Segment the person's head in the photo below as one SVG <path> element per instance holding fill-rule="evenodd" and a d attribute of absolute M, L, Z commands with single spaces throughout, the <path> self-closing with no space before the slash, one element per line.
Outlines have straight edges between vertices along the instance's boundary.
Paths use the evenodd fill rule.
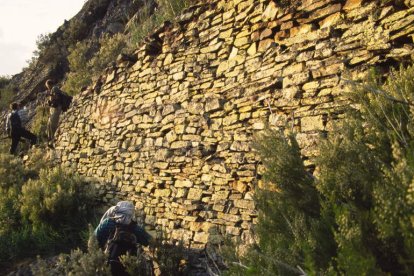
<path fill-rule="evenodd" d="M 117 223 L 125 224 L 129 224 L 131 221 L 135 219 L 135 207 L 133 203 L 129 201 L 120 201 L 113 207 L 113 211 L 111 215 L 110 213 L 110 218 L 114 219 Z"/>
<path fill-rule="evenodd" d="M 19 104 L 16 102 L 14 102 L 10 104 L 10 109 L 14 111 L 19 109 Z"/>
<path fill-rule="evenodd" d="M 45 83 L 45 85 L 47 89 L 48 90 L 50 91 L 55 84 L 55 83 L 52 79 L 48 79 Z"/>
<path fill-rule="evenodd" d="M 18 109 L 22 109 L 24 106 L 25 105 L 21 102 L 18 102 Z"/>

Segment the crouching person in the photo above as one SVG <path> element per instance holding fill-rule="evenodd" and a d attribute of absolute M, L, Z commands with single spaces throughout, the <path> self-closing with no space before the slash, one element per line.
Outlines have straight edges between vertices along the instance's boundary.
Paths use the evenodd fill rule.
<path fill-rule="evenodd" d="M 119 259 L 120 255 L 124 255 L 128 252 L 132 255 L 137 251 L 137 243 L 146 246 L 150 243 L 151 237 L 144 229 L 137 225 L 135 218 L 135 207 L 133 203 L 128 201 L 119 201 L 117 205 L 109 208 L 103 216 L 94 233 L 97 239 L 99 245 L 108 255 L 108 262 L 111 268 L 112 275 L 128 275 L 126 272 Z"/>

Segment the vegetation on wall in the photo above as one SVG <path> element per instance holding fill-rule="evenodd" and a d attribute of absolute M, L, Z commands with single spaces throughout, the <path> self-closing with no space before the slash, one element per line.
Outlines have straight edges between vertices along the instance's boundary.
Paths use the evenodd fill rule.
<path fill-rule="evenodd" d="M 63 89 L 73 95 L 79 93 L 82 88 L 91 84 L 93 78 L 98 77 L 110 63 L 115 61 L 119 54 L 123 53 L 128 54 L 132 53 L 144 39 L 147 36 L 157 27 L 161 25 L 164 21 L 170 20 L 171 21 L 185 8 L 189 6 L 191 0 L 163 0 L 158 2 L 156 10 L 153 1 L 144 1 L 144 6 L 142 7 L 138 17 L 131 21 L 124 33 L 119 33 L 112 35 L 105 35 L 99 39 L 98 47 L 93 47 L 91 42 L 85 41 L 79 42 L 69 48 L 69 54 L 68 58 L 70 70 L 65 81 Z"/>
<path fill-rule="evenodd" d="M 373 74 L 365 85 L 352 85 L 351 98 L 358 109 L 350 109 L 346 117 L 320 146 L 320 156 L 315 160 L 316 170 L 313 176 L 307 171 L 301 159 L 300 150 L 293 135 L 287 135 L 271 129 L 259 137 L 256 147 L 266 168 L 265 179 L 272 189 L 257 190 L 256 199 L 260 215 L 256 231 L 259 242 L 243 256 L 237 266 L 231 267 L 231 273 L 258 275 L 297 275 L 304 271 L 309 275 L 380 275 L 384 274 L 401 275 L 410 275 L 414 273 L 414 162 L 414 100 L 414 67 L 393 71 L 384 84 Z"/>
<path fill-rule="evenodd" d="M 129 47 L 134 48 L 157 27 L 166 21 L 174 21 L 174 18 L 182 12 L 185 8 L 189 7 L 191 0 L 161 0 L 157 1 L 158 5 L 156 12 L 153 12 L 153 8 L 148 1 L 145 2 L 144 7 L 140 11 L 138 20 L 133 22 L 128 26 L 127 31 L 129 35 Z"/>

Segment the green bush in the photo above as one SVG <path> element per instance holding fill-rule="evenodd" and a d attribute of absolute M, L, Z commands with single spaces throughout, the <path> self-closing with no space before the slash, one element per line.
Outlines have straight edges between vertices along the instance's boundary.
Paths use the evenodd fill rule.
<path fill-rule="evenodd" d="M 34 257 L 38 254 L 46 255 L 55 253 L 66 248 L 60 243 L 65 237 L 55 230 L 48 227 L 43 226 L 33 230 L 30 225 L 23 225 L 4 235 L 0 235 L 0 263 L 4 268 L 10 266 L 14 263 L 29 257 Z"/>
<path fill-rule="evenodd" d="M 1 75 L 0 78 L 0 89 L 1 89 L 7 86 L 10 82 L 10 80 L 11 80 L 9 76 L 5 75 Z"/>
<path fill-rule="evenodd" d="M 22 188 L 21 203 L 22 203 L 21 210 L 22 216 L 30 221 L 34 227 L 42 225 L 49 225 L 57 229 L 64 227 L 71 231 L 77 230 L 81 227 L 87 225 L 88 221 L 91 217 L 91 205 L 93 202 L 93 196 L 92 187 L 86 183 L 78 176 L 72 173 L 65 171 L 62 168 L 56 167 L 49 170 L 44 169 L 40 171 L 39 179 L 34 180 L 30 179 Z"/>
<path fill-rule="evenodd" d="M 143 39 L 149 35 L 159 26 L 166 21 L 174 21 L 174 18 L 179 15 L 182 11 L 190 5 L 190 0 L 162 0 L 157 2 L 158 4 L 157 10 L 154 13 L 152 6 L 153 1 L 144 1 L 144 7 L 140 10 L 138 19 L 127 27 L 129 42 L 128 48 L 134 50 Z"/>
<path fill-rule="evenodd" d="M 132 255 L 123 255 L 120 259 L 129 275 L 185 275 L 183 271 L 183 260 L 185 260 L 187 254 L 185 248 L 181 245 L 176 246 L 168 243 L 163 237 L 159 237 L 151 243 L 148 248 L 144 248 L 138 247 L 136 254 Z M 93 230 L 90 226 L 89 231 L 90 238 L 88 244 L 88 250 L 85 252 L 79 249 L 72 250 L 70 254 L 63 254 L 59 255 L 58 260 L 54 263 L 49 263 L 39 259 L 35 265 L 32 265 L 32 271 L 34 275 L 111 275 L 107 263 L 108 256 L 98 247 L 98 242 L 93 234 Z"/>
<path fill-rule="evenodd" d="M 52 167 L 44 153 L 44 149 L 36 148 L 30 150 L 28 159 L 23 163 L 21 159 L 12 155 L 0 153 L 0 266 L 7 269 L 20 260 L 33 257 L 38 254 L 46 255 L 67 250 L 81 244 L 84 239 L 85 230 L 87 223 L 94 220 L 94 199 L 93 189 L 79 177 L 62 169 Z M 1 152 L 7 151 L 7 146 L 2 143 Z"/>
<path fill-rule="evenodd" d="M 84 230 L 88 222 L 94 219 L 94 211 L 93 190 L 79 177 L 71 173 L 65 172 L 59 168 L 49 168 L 50 165 L 44 157 L 40 149 L 32 149 L 30 157 L 24 166 L 20 159 L 10 155 L 0 155 L 0 175 L 1 179 L 0 198 L 0 256 L 0 266 L 8 267 L 22 259 L 40 254 L 53 254 L 80 244 L 84 237 Z"/>
<path fill-rule="evenodd" d="M 21 216 L 19 211 L 20 205 L 18 199 L 19 193 L 19 189 L 14 187 L 7 189 L 0 189 L 0 222 L 1 220 L 0 229 L 0 237 L 7 237 L 9 233 L 11 233 L 15 229 L 20 226 L 21 222 Z"/>
<path fill-rule="evenodd" d="M 10 85 L 10 77 L 6 76 L 0 76 L 0 109 L 8 109 L 11 102 L 13 98 L 14 94 L 12 87 Z"/>
<path fill-rule="evenodd" d="M 30 178 L 34 179 L 39 177 L 39 174 L 42 169 L 48 169 L 53 167 L 51 161 L 49 160 L 47 155 L 45 155 L 45 148 L 39 147 L 37 148 L 32 148 L 28 153 L 26 161 L 25 159 L 25 164 L 24 164 Z"/>
<path fill-rule="evenodd" d="M 93 54 L 92 50 L 88 42 L 84 41 L 85 42 L 79 42 L 74 46 L 69 49 L 70 54 L 68 56 L 70 71 L 67 75 L 66 80 L 62 88 L 62 89 L 72 95 L 78 94 L 84 86 L 90 85 L 93 77 L 92 70 L 88 62 L 92 58 Z"/>
<path fill-rule="evenodd" d="M 122 53 L 123 49 L 126 48 L 127 44 L 125 40 L 126 39 L 124 34 L 119 33 L 112 36 L 105 36 L 100 39 L 100 46 L 99 50 L 90 61 L 90 66 L 92 69 L 94 74 L 97 75 L 103 72 L 110 63 L 115 61 L 119 54 Z"/>
<path fill-rule="evenodd" d="M 100 75 L 110 63 L 115 61 L 117 57 L 127 45 L 125 35 L 120 33 L 112 36 L 105 36 L 100 39 L 99 44 L 100 46 L 96 52 L 93 52 L 93 47 L 87 42 L 78 42 L 75 47 L 71 48 L 68 58 L 70 66 L 70 71 L 63 87 L 64 90 L 73 95 L 78 93 L 85 87 L 91 84 L 93 77 Z"/>
<path fill-rule="evenodd" d="M 49 116 L 49 109 L 48 107 L 40 105 L 36 107 L 36 111 L 30 127 L 31 131 L 36 135 L 38 139 L 38 143 L 41 143 L 47 141 L 47 124 Z"/>
<path fill-rule="evenodd" d="M 99 247 L 96 239 L 92 238 L 89 243 L 87 253 L 79 249 L 73 250 L 68 254 L 60 254 L 56 263 L 51 264 L 46 262 L 39 258 L 38 259 L 37 263 L 31 266 L 32 274 L 38 276 L 45 275 L 49 276 L 56 275 L 77 275 L 92 276 L 99 275 L 103 276 L 107 275 L 110 276 L 111 274 L 109 267 L 107 264 L 107 257 Z M 89 230 L 90 236 L 94 232 L 91 227 Z"/>
<path fill-rule="evenodd" d="M 270 190 L 257 189 L 256 198 L 259 214 L 259 220 L 256 230 L 259 242 L 243 256 L 239 256 L 242 264 L 230 268 L 229 274 L 276 275 L 299 275 L 302 269 L 309 275 L 387 275 L 412 275 L 414 271 L 414 220 L 414 129 L 413 125 L 414 109 L 414 66 L 392 72 L 383 85 L 375 75 L 362 85 L 354 83 L 350 97 L 358 110 L 350 109 L 345 117 L 319 146 L 320 155 L 315 161 L 316 169 L 312 178 L 301 161 L 299 148 L 293 136 L 286 136 L 281 132 L 269 130 L 259 138 L 256 147 L 266 168 L 265 181 L 270 182 Z"/>
<path fill-rule="evenodd" d="M 11 187 L 21 188 L 27 176 L 27 172 L 23 164 L 21 159 L 9 154 L 0 154 L 0 189 L 5 190 L 9 189 Z"/>

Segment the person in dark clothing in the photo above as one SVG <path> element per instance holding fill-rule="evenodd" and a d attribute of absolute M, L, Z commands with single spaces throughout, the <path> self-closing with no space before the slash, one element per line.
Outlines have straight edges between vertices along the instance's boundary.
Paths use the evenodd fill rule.
<path fill-rule="evenodd" d="M 17 149 L 18 144 L 21 138 L 25 138 L 31 141 L 31 145 L 35 145 L 37 141 L 37 136 L 27 130 L 22 126 L 22 122 L 19 113 L 19 104 L 15 102 L 10 105 L 11 113 L 7 116 L 6 127 L 6 131 L 11 139 L 12 141 L 10 149 L 10 154 L 15 154 Z"/>
<path fill-rule="evenodd" d="M 149 234 L 134 221 L 135 215 L 135 207 L 132 202 L 126 201 L 119 201 L 116 206 L 113 206 L 106 211 L 94 232 L 100 248 L 104 249 L 109 255 L 108 263 L 110 264 L 112 275 L 116 276 L 123 275 L 128 275 L 125 270 L 120 261 L 118 256 L 123 255 L 127 252 L 133 254 L 136 249 L 136 244 L 138 243 L 145 246 L 149 245 L 152 238 Z M 126 237 L 124 240 L 121 236 Z M 129 232 L 130 237 L 127 237 Z"/>

